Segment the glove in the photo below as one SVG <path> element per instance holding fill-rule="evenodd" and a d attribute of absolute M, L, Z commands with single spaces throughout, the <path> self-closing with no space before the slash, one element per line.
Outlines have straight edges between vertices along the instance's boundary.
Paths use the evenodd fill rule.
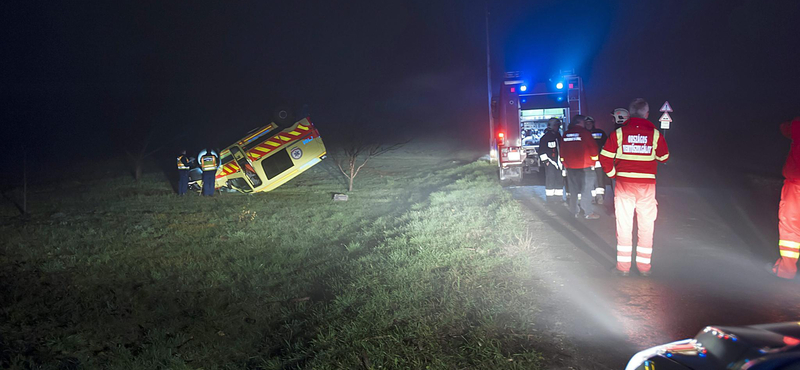
<path fill-rule="evenodd" d="M 565 168 L 563 171 L 562 169 L 562 176 L 565 177 L 567 176 L 567 172 Z"/>
<path fill-rule="evenodd" d="M 602 167 L 600 162 L 598 161 L 596 161 L 595 164 L 595 168 L 600 168 Z"/>

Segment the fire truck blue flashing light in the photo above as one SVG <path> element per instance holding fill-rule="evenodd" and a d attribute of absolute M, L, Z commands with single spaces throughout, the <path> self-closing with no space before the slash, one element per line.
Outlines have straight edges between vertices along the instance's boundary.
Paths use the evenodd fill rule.
<path fill-rule="evenodd" d="M 558 96 L 560 97 L 557 97 L 557 101 L 563 101 L 563 97 L 562 96 Z"/>
<path fill-rule="evenodd" d="M 520 87 L 520 91 L 525 92 L 527 90 L 527 86 L 525 85 L 521 85 Z"/>
<path fill-rule="evenodd" d="M 563 89 L 564 85 L 562 82 L 558 82 L 556 85 L 556 88 L 560 90 L 561 89 Z"/>

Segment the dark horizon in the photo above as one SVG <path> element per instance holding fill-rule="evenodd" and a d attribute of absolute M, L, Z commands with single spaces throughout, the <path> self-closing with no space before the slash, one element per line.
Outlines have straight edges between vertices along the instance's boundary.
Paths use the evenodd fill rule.
<path fill-rule="evenodd" d="M 3 56 L 4 146 L 11 149 L 12 169 L 18 161 L 20 146 L 26 144 L 31 152 L 54 151 L 81 158 L 120 155 L 126 138 L 146 133 L 152 126 L 169 153 L 181 147 L 224 146 L 250 129 L 266 123 L 276 107 L 309 105 L 312 117 L 324 137 L 346 136 L 350 131 L 369 131 L 380 135 L 413 137 L 448 134 L 477 149 L 487 141 L 485 2 L 396 2 L 339 4 L 277 4 L 257 2 L 232 4 L 163 2 L 97 2 L 80 4 L 15 2 L 1 4 L 6 40 Z M 777 169 L 788 146 L 777 131 L 778 123 L 799 115 L 798 35 L 794 31 L 800 8 L 788 0 L 765 3 L 753 1 L 685 1 L 673 6 L 647 4 L 634 1 L 524 2 L 493 3 L 489 5 L 493 90 L 498 89 L 503 71 L 518 70 L 536 80 L 557 73 L 559 69 L 574 69 L 584 78 L 589 112 L 607 130 L 609 110 L 644 96 L 651 104 L 651 120 L 666 99 L 675 107 L 670 146 L 690 150 L 708 146 L 711 152 L 752 150 L 741 146 L 755 146 L 752 160 Z"/>

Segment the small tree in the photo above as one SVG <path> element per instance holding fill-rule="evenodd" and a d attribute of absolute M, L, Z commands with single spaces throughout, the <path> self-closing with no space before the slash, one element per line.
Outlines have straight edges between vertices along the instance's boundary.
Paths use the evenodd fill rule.
<path fill-rule="evenodd" d="M 340 150 L 340 154 L 334 155 L 334 160 L 337 166 L 348 182 L 348 191 L 352 191 L 353 187 L 354 179 L 360 171 L 373 158 L 402 147 L 406 142 L 391 144 L 366 143 L 362 141 L 360 142 L 353 142 L 345 146 Z M 359 158 L 363 159 L 359 165 Z"/>
<path fill-rule="evenodd" d="M 134 149 L 130 147 L 124 149 L 126 153 L 132 162 L 133 166 L 133 170 L 134 180 L 138 182 L 141 178 L 143 170 L 145 159 L 159 151 L 162 147 L 148 151 L 152 137 L 152 131 L 150 131 L 144 140 L 137 142 L 129 143 L 130 146 L 139 147 Z"/>

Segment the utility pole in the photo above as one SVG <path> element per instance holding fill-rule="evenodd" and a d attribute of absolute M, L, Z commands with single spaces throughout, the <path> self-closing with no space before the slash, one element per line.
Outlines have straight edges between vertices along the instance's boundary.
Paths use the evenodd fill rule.
<path fill-rule="evenodd" d="M 496 160 L 496 154 L 494 151 L 494 122 L 493 120 L 491 103 L 492 97 L 491 69 L 490 56 L 489 20 L 489 15 L 488 4 L 487 2 L 485 9 L 486 40 L 486 56 L 487 78 L 487 92 L 489 127 L 490 132 L 489 135 L 490 157 L 490 162 Z"/>
<path fill-rule="evenodd" d="M 23 147 L 23 216 L 26 216 L 28 214 L 27 207 L 27 149 Z"/>

